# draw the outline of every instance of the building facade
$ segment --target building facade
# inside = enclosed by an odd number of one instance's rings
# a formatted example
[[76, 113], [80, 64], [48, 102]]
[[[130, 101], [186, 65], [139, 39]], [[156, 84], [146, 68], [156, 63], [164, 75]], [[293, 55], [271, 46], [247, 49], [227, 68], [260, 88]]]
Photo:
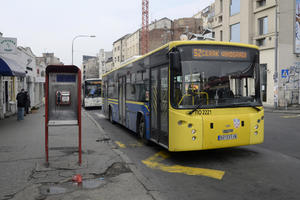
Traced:
[[203, 25], [202, 21], [204, 21], [200, 18], [196, 18], [190, 17], [192, 18], [185, 18], [175, 19], [173, 22], [173, 28], [172, 26], [173, 35], [172, 40], [182, 40], [183, 36], [185, 36], [188, 38], [195, 34], [201, 34], [203, 31]]
[[99, 66], [98, 57], [92, 56], [83, 56], [82, 72], [83, 80], [83, 81], [87, 79], [94, 78], [99, 78]]
[[[165, 17], [159, 20], [155, 20], [149, 24], [149, 52], [171, 41], [176, 40], [180, 40], [180, 36], [183, 34], [189, 34], [191, 35], [203, 31], [202, 23], [202, 19], [198, 18], [186, 18], [178, 19], [173, 21]], [[120, 67], [122, 63], [137, 57], [141, 54], [141, 29], [139, 29], [131, 34], [127, 34], [114, 42], [113, 45], [113, 69]]]
[[104, 51], [104, 49], [100, 49], [97, 58], [98, 56], [99, 68], [99, 78], [102, 79], [102, 75], [106, 73], [107, 72], [106, 67], [106, 60], [107, 62], [108, 58], [112, 58], [112, 51]]
[[[30, 98], [31, 108], [36, 108], [40, 107], [43, 103], [44, 91], [45, 73], [45, 69], [48, 64], [57, 64], [58, 58], [54, 59], [54, 54], [49, 60], [48, 56], [46, 57], [41, 57], [37, 58], [29, 47], [25, 47], [17, 46], [15, 42], [14, 49], [8, 50], [7, 52], [3, 51], [0, 52], [0, 115], [0, 119], [13, 115], [17, 112], [17, 106], [16, 95], [21, 89], [25, 89], [28, 93]], [[8, 38], [0, 38], [5, 42], [1, 42], [3, 45], [7, 41], [16, 41], [16, 39]], [[5, 45], [5, 49], [8, 45]], [[49, 63], [46, 63], [47, 59]]]
[[204, 9], [194, 15], [193, 18], [198, 18], [202, 19], [202, 25], [204, 30], [207, 29], [212, 29], [215, 13], [215, 5], [214, 3], [208, 6]]
[[215, 0], [215, 6], [213, 28], [216, 41], [223, 41], [238, 42], [257, 45], [260, 50], [260, 67], [262, 98], [264, 105], [268, 106], [281, 107], [300, 104], [299, 89], [299, 71], [300, 61], [299, 54], [295, 52], [295, 31], [296, 15], [297, 9], [295, 0], [286, 1], [282, 0]]
[[43, 53], [42, 55], [42, 59], [43, 57], [45, 64], [46, 62], [46, 66], [51, 65], [63, 65], [64, 63], [59, 60], [61, 59], [57, 57], [53, 54], [55, 53]]
[[149, 25], [149, 50], [147, 51], [151, 51], [167, 43], [173, 39], [173, 32], [172, 27], [173, 23], [172, 20], [171, 20], [167, 18], [163, 18], [159, 20], [156, 20]]
[[125, 61], [129, 59], [134, 56], [140, 55], [140, 45], [141, 31], [139, 28], [137, 31], [129, 35], [126, 42], [127, 42], [127, 47], [125, 55]]
[[117, 40], [113, 43], [113, 62], [114, 64], [113, 68], [117, 68], [121, 66], [121, 62], [123, 62], [125, 61], [125, 57], [127, 53], [127, 38], [131, 35], [129, 34], [126, 35]]

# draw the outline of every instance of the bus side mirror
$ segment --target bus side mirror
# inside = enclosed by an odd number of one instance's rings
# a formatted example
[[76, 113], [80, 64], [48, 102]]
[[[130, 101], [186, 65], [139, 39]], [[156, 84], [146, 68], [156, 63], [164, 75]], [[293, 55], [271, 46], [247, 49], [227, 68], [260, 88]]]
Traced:
[[180, 71], [180, 66], [181, 68], [180, 61], [180, 55], [178, 51], [173, 51], [175, 52], [170, 52], [169, 54], [170, 62], [171, 66], [170, 67], [174, 69], [176, 71]]

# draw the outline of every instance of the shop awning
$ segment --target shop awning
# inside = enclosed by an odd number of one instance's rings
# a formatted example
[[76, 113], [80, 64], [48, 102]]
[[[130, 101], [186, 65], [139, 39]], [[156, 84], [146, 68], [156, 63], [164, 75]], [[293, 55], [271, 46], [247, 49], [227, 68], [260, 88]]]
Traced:
[[18, 63], [14, 60], [9, 58], [0, 57], [0, 75], [5, 76], [18, 76], [25, 77], [26, 75], [25, 69]]

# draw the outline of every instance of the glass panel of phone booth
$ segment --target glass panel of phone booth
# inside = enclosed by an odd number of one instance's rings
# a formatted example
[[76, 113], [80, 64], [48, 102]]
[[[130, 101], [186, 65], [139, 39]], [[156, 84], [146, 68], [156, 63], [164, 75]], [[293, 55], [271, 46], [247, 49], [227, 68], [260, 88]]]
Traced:
[[76, 74], [64, 73], [66, 74], [58, 73], [49, 73], [49, 105], [48, 109], [49, 117], [49, 121], [54, 120], [52, 121], [67, 120], [77, 120], [78, 114], [78, 89], [77, 87], [78, 83], [78, 79]]

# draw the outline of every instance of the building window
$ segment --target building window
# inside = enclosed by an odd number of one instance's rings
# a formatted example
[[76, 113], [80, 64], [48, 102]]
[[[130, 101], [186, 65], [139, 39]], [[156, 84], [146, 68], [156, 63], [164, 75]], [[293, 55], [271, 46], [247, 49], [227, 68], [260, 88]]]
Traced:
[[218, 17], [218, 23], [221, 23], [222, 21], [222, 15]]
[[240, 0], [230, 0], [230, 16], [231, 16], [240, 12]]
[[262, 39], [257, 39], [256, 41], [256, 45], [260, 47], [263, 46], [265, 46], [265, 38], [260, 38]]
[[261, 78], [261, 93], [262, 99], [265, 103], [267, 100], [267, 64], [260, 64], [260, 68], [261, 74], [260, 72]]
[[259, 35], [263, 35], [268, 33], [268, 18], [266, 17], [262, 17], [264, 18], [260, 18], [258, 19], [259, 31]]
[[236, 23], [238, 24], [234, 24], [230, 26], [230, 42], [240, 42], [240, 23]]
[[258, 8], [266, 5], [266, 0], [257, 0], [256, 3], [256, 7]]
[[220, 41], [223, 41], [223, 31], [221, 29], [220, 34]]
[[223, 12], [223, 0], [220, 0], [220, 12]]

